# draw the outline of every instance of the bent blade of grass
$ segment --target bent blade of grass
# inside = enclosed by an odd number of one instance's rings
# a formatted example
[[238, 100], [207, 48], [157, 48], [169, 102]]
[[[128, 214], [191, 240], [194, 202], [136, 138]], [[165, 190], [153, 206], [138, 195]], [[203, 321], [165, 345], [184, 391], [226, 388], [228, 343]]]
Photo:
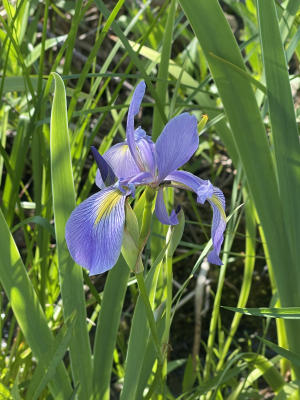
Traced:
[[[250, 82], [224, 63], [220, 65], [211, 54], [212, 53], [245, 70], [243, 60], [233, 34], [217, 0], [179, 0], [203, 49], [219, 92], [232, 130], [233, 138], [240, 156], [254, 203], [264, 231], [282, 306], [293, 306], [299, 304], [299, 289], [300, 283], [297, 279], [297, 265], [291, 254], [291, 248], [285, 223], [276, 175], [267, 136]], [[300, 327], [298, 321], [292, 321], [286, 324], [289, 343], [294, 352], [300, 352], [300, 343], [295, 336]], [[297, 373], [300, 377], [300, 369]], [[283, 264], [286, 268], [282, 268]]]
[[51, 117], [50, 145], [52, 190], [55, 227], [59, 266], [60, 282], [63, 303], [64, 319], [68, 318], [77, 309], [77, 317], [74, 330], [76, 333], [72, 338], [70, 344], [70, 353], [72, 370], [75, 386], [80, 383], [78, 395], [80, 399], [86, 399], [91, 393], [91, 383], [92, 371], [91, 352], [87, 327], [82, 271], [81, 267], [75, 264], [68, 251], [65, 239], [65, 225], [71, 213], [76, 206], [70, 153], [65, 88], [62, 80], [58, 74], [53, 73], [55, 81], [55, 89]]
[[[30, 281], [13, 238], [9, 231], [8, 227], [1, 211], [0, 212], [0, 234], [1, 238], [0, 245], [0, 280], [8, 298], [15, 316], [27, 342], [32, 350], [33, 353], [39, 362], [47, 365], [51, 359], [55, 341], [49, 328], [36, 294]], [[68, 375], [62, 363], [59, 363], [55, 373], [54, 379], [49, 383], [50, 390], [54, 398], [63, 400], [70, 397], [72, 391]]]
[[300, 356], [275, 344], [270, 341], [263, 338], [258, 337], [259, 341], [260, 340], [270, 348], [283, 357], [287, 359], [293, 363], [294, 364], [298, 364], [296, 365], [300, 366]]
[[264, 307], [258, 308], [245, 308], [231, 307], [223, 306], [225, 309], [247, 315], [276, 318], [289, 319], [300, 319], [300, 307], [290, 307], [262, 308]]
[[[23, 60], [27, 68], [28, 67], [33, 64], [36, 60], [38, 60], [40, 56], [42, 51], [42, 46], [40, 42], [36, 47], [34, 47], [27, 57]], [[65, 41], [67, 37], [67, 35], [63, 35], [45, 40], [45, 46], [44, 51], [45, 51], [52, 48], [60, 43]]]
[[283, 378], [278, 370], [273, 363], [264, 356], [260, 354], [254, 353], [245, 353], [242, 358], [247, 361], [251, 365], [253, 365], [262, 372], [262, 375], [265, 380], [275, 392], [278, 392], [283, 386], [285, 382]]
[[161, 105], [157, 105], [154, 107], [153, 122], [152, 136], [154, 141], [156, 140], [162, 130], [164, 126], [164, 122], [161, 117], [158, 107], [165, 107], [168, 85], [168, 74], [169, 62], [171, 55], [172, 40], [173, 34], [173, 29], [175, 18], [176, 4], [178, 3], [174, 0], [172, 0], [169, 8], [167, 21], [166, 26], [164, 33], [162, 48], [161, 57], [157, 78], [158, 80], [156, 86], [157, 95], [160, 99]]
[[[140, 73], [142, 77], [145, 81], [150, 92], [155, 101], [158, 105], [160, 114], [163, 121], [165, 124], [167, 121], [167, 119], [160, 101], [159, 97], [158, 97], [155, 89], [152, 84], [151, 78], [147, 74], [143, 64], [139, 58], [137, 53], [133, 50], [128, 40], [121, 29], [117, 22], [113, 21], [111, 24], [112, 29], [120, 40], [127, 51], [131, 60], [136, 66]], [[109, 11], [102, 0], [95, 0], [95, 3], [100, 12], [107, 18], [111, 17]]]
[[[68, 116], [69, 120], [70, 120], [75, 109], [76, 103], [78, 99], [78, 95], [85, 81], [88, 72], [91, 67], [93, 62], [96, 57], [100, 47], [109, 31], [110, 27], [120, 10], [125, 0], [118, 0], [114, 7], [113, 11], [111, 13], [107, 10], [106, 16], [107, 20], [103, 28], [86, 61], [84, 65], [83, 69], [77, 82], [75, 90], [68, 109]], [[95, 1], [95, 2], [97, 6], [97, 1]], [[69, 39], [72, 40], [72, 37]]]

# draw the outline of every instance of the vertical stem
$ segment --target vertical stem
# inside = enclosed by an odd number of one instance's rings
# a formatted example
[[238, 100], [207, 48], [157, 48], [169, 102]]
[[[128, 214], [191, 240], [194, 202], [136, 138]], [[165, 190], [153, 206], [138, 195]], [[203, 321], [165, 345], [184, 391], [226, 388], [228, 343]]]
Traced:
[[147, 291], [145, 285], [143, 274], [143, 272], [140, 272], [135, 274], [137, 281], [140, 294], [144, 303], [146, 309], [147, 317], [153, 340], [156, 351], [159, 365], [163, 365], [163, 358], [160, 346], [155, 319], [147, 293]]
[[141, 251], [142, 251], [146, 243], [149, 236], [151, 226], [152, 214], [152, 206], [155, 196], [155, 192], [152, 188], [148, 187], [147, 186], [145, 193], [145, 206], [143, 214], [141, 231], [140, 232], [139, 247]]

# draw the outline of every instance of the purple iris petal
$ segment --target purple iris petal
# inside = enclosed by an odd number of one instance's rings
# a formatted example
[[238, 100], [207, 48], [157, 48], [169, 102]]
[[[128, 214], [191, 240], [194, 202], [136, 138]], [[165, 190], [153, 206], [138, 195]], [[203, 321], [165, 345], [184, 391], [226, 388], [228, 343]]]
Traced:
[[93, 195], [81, 203], [72, 213], [66, 225], [66, 241], [72, 258], [80, 265], [88, 269], [91, 275], [102, 273], [112, 268], [115, 264], [119, 256], [121, 248], [123, 235], [125, 216], [125, 210], [124, 208], [125, 198], [120, 191], [112, 187], [108, 187]]
[[164, 202], [163, 193], [163, 189], [159, 189], [156, 200], [155, 209], [155, 213], [157, 217], [160, 221], [161, 222], [166, 225], [174, 225], [178, 224], [178, 219], [176, 214], [174, 210], [173, 209], [170, 216], [169, 216]]
[[222, 262], [219, 256], [220, 251], [223, 240], [223, 234], [226, 226], [225, 205], [225, 199], [223, 194], [221, 190], [215, 187], [214, 188], [214, 193], [210, 200], [208, 199], [213, 209], [213, 220], [211, 232], [212, 239], [213, 245], [213, 250], [209, 253], [207, 258], [209, 262], [218, 265], [222, 265]]
[[[103, 155], [103, 157], [111, 167], [115, 175], [119, 178], [128, 178], [134, 176], [140, 172], [138, 167], [133, 159], [128, 146], [126, 142], [122, 142], [113, 146], [107, 151]], [[97, 171], [96, 180], [96, 185], [101, 188], [104, 187], [100, 185], [102, 181], [101, 176], [99, 171]]]
[[178, 182], [188, 187], [194, 191], [197, 195], [197, 202], [202, 204], [209, 198], [213, 195], [214, 188], [210, 181], [201, 179], [191, 173], [184, 171], [175, 171], [165, 177], [165, 181], [166, 180], [174, 181], [174, 183]]
[[138, 114], [141, 102], [144, 95], [146, 86], [144, 81], [141, 81], [137, 86], [133, 94], [128, 113], [127, 119], [126, 136], [128, 145], [133, 158], [137, 165], [142, 169], [139, 161], [138, 152], [136, 148], [135, 138], [134, 131], [134, 117]]
[[[99, 153], [93, 145], [91, 148], [93, 155], [98, 167], [99, 174], [98, 179], [99, 187], [102, 188], [106, 186], [110, 186], [116, 182], [117, 178], [113, 171], [111, 167], [106, 161]], [[96, 179], [96, 184], [97, 182], [97, 177]]]
[[151, 173], [147, 172], [140, 172], [140, 173], [133, 177], [127, 180], [129, 184], [140, 185], [146, 185], [153, 182], [153, 177]]
[[188, 161], [198, 148], [199, 141], [197, 129], [197, 121], [195, 116], [192, 116], [187, 113], [183, 113], [169, 121], [158, 138], [155, 145], [157, 166], [158, 168], [158, 177], [159, 181], [163, 180], [166, 176], [180, 167]]
[[135, 132], [135, 137], [139, 163], [140, 170], [150, 172], [154, 177], [156, 170], [155, 146], [150, 137], [150, 136], [146, 135], [145, 131], [139, 127]]

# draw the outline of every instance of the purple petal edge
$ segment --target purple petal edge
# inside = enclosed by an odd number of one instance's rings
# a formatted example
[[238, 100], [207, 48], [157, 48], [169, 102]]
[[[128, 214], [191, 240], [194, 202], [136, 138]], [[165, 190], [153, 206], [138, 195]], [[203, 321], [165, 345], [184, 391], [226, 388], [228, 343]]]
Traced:
[[128, 145], [133, 158], [136, 164], [140, 167], [139, 162], [138, 155], [136, 147], [134, 131], [135, 131], [134, 126], [134, 119], [135, 115], [139, 112], [139, 110], [143, 97], [145, 93], [146, 86], [144, 81], [141, 81], [137, 86], [133, 94], [131, 102], [129, 107], [127, 119], [126, 136]]
[[[214, 193], [212, 197], [208, 199], [213, 209], [213, 219], [211, 233], [212, 240], [213, 244], [213, 248], [208, 255], [208, 262], [218, 265], [223, 265], [219, 255], [224, 238], [224, 232], [226, 227], [225, 210], [225, 199], [223, 194], [221, 190], [215, 187], [214, 188]], [[217, 207], [216, 202], [218, 205]]]
[[177, 225], [178, 223], [178, 218], [176, 213], [173, 209], [169, 217], [164, 201], [163, 194], [163, 189], [159, 189], [156, 200], [155, 209], [155, 213], [160, 222], [166, 225]]
[[67, 222], [65, 235], [68, 248], [72, 257], [76, 263], [89, 270], [90, 275], [100, 274], [112, 268], [116, 263], [120, 253], [122, 242], [125, 219], [125, 196], [121, 195], [120, 191], [112, 187], [108, 187], [93, 195], [81, 203], [71, 214]]

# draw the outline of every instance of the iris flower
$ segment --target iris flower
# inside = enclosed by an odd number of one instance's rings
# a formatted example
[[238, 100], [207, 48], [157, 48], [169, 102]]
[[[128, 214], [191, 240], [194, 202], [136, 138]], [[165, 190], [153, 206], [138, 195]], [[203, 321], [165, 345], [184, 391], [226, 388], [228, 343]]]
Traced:
[[169, 216], [163, 198], [164, 188], [169, 187], [181, 188], [195, 192], [197, 196], [197, 202], [203, 204], [206, 200], [211, 204], [213, 211], [213, 219], [211, 232], [213, 248], [208, 255], [208, 261], [218, 265], [222, 264], [219, 254], [223, 239], [223, 234], [226, 225], [225, 208], [225, 200], [221, 190], [213, 186], [209, 180], [203, 180], [189, 172], [178, 169], [190, 159], [197, 149], [199, 144], [196, 118], [188, 113], [184, 113], [175, 117], [168, 122], [155, 144], [141, 127], [134, 129], [134, 118], [138, 113], [145, 91], [146, 84], [142, 81], [136, 86], [128, 112], [126, 132], [126, 141], [112, 146], [102, 157], [95, 148], [91, 148], [98, 167], [96, 178], [96, 184], [101, 190], [82, 202], [72, 213], [66, 225], [66, 241], [72, 258], [80, 265], [88, 269], [91, 275], [102, 273], [110, 269], [115, 265], [121, 250], [125, 220], [125, 201], [128, 196], [134, 196], [136, 187], [141, 186], [149, 186], [157, 191], [155, 207], [155, 214], [162, 224], [173, 225], [178, 224], [177, 213], [173, 210]]

